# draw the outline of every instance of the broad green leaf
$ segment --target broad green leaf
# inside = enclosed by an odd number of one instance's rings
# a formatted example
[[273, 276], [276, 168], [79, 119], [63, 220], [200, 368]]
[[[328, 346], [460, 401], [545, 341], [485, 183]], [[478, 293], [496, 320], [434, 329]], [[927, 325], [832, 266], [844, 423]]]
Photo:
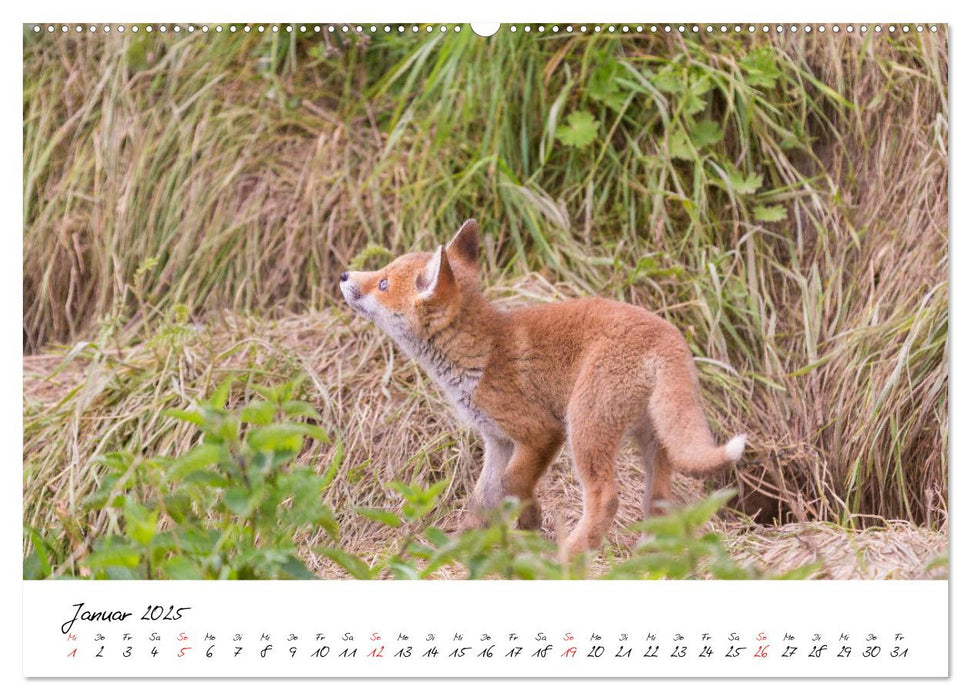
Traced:
[[123, 510], [125, 521], [125, 533], [128, 538], [140, 544], [145, 545], [149, 544], [156, 533], [159, 513], [157, 509], [150, 510], [130, 497], [126, 500]]
[[672, 158], [689, 161], [696, 160], [696, 155], [689, 142], [687, 135], [680, 129], [676, 129], [669, 134], [668, 141], [668, 150]]
[[177, 481], [185, 478], [194, 472], [206, 470], [210, 466], [218, 462], [223, 453], [223, 448], [220, 444], [202, 443], [193, 448], [174, 462], [167, 476], [170, 481]]
[[184, 493], [177, 492], [166, 495], [163, 501], [165, 512], [173, 521], [179, 524], [184, 523], [192, 514], [192, 500]]
[[440, 548], [446, 545], [449, 541], [449, 537], [440, 529], [430, 525], [425, 531], [425, 535], [429, 542], [436, 547]]
[[186, 411], [179, 408], [166, 408], [161, 415], [171, 418], [204, 427], [206, 424], [206, 418], [198, 411]]
[[399, 527], [402, 523], [401, 518], [396, 514], [388, 510], [377, 508], [363, 507], [359, 507], [355, 509], [357, 513], [367, 518], [384, 524], [394, 528]]
[[274, 405], [268, 401], [262, 400], [257, 400], [252, 402], [243, 408], [240, 413], [240, 417], [241, 421], [254, 425], [267, 425], [273, 422], [275, 411]]
[[389, 569], [395, 580], [419, 580], [419, 575], [415, 567], [408, 563], [400, 561], [392, 561], [389, 565]]
[[288, 452], [297, 453], [302, 448], [304, 431], [298, 430], [294, 424], [279, 423], [252, 429], [247, 435], [247, 444], [255, 451], [267, 450], [277, 452]]
[[692, 127], [690, 133], [691, 141], [699, 150], [723, 140], [723, 132], [720, 126], [717, 122], [710, 120], [698, 120]]
[[755, 218], [760, 221], [771, 222], [777, 222], [787, 219], [787, 214], [786, 209], [781, 205], [773, 205], [769, 206], [759, 206], [754, 208], [753, 213]]
[[128, 543], [116, 535], [101, 539], [95, 545], [94, 550], [82, 560], [81, 565], [90, 569], [103, 570], [109, 567], [118, 567], [133, 568], [138, 566], [141, 559], [142, 549]]
[[597, 138], [599, 123], [588, 111], [578, 111], [570, 114], [567, 118], [567, 124], [556, 128], [556, 138], [565, 145], [578, 148], [582, 148], [590, 144]]
[[682, 106], [682, 111], [688, 115], [695, 115], [704, 110], [707, 106], [707, 101], [696, 95], [693, 93], [689, 92], [684, 95]]
[[283, 412], [289, 417], [306, 417], [315, 419], [319, 419], [319, 414], [315, 408], [307, 402], [298, 400], [288, 400], [283, 405]]
[[682, 92], [685, 88], [683, 77], [672, 68], [668, 68], [651, 78], [651, 83], [660, 91], [674, 94]]
[[233, 383], [234, 378], [231, 374], [223, 380], [216, 388], [213, 392], [209, 400], [208, 405], [212, 408], [217, 409], [221, 409], [225, 408], [228, 401], [230, 391]]
[[317, 578], [307, 568], [305, 563], [300, 559], [293, 555], [289, 555], [279, 566], [279, 570], [286, 575], [287, 578], [298, 580], [308, 580]]
[[727, 171], [729, 183], [732, 189], [736, 194], [745, 195], [749, 195], [754, 194], [762, 185], [763, 175], [754, 173], [746, 175], [733, 169]]
[[164, 561], [161, 565], [162, 570], [168, 578], [178, 580], [196, 580], [204, 578], [202, 571], [196, 562], [185, 556], [175, 556]]
[[776, 62], [773, 49], [769, 47], [763, 47], [752, 52], [741, 59], [740, 64], [745, 74], [744, 80], [749, 86], [769, 88], [774, 86], [781, 73]]
[[45, 578], [49, 577], [52, 571], [50, 560], [50, 549], [36, 530], [32, 528], [25, 527], [28, 531], [34, 550], [28, 559], [31, 563], [29, 574], [28, 571], [28, 562], [25, 560], [24, 569], [24, 578], [37, 579]]
[[340, 549], [329, 548], [325, 548], [318, 551], [323, 555], [327, 557], [336, 563], [344, 569], [355, 579], [371, 579], [373, 575], [371, 568], [359, 557], [351, 553]]
[[223, 498], [223, 502], [229, 510], [241, 517], [248, 517], [252, 511], [251, 496], [250, 491], [244, 487], [235, 487], [224, 490]]

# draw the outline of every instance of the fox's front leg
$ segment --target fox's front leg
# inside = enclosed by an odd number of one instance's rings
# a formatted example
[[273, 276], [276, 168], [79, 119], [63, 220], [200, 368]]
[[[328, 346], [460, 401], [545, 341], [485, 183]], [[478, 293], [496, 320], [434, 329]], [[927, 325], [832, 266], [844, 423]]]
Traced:
[[486, 437], [484, 463], [469, 503], [468, 511], [462, 523], [462, 530], [483, 527], [486, 523], [486, 514], [499, 506], [505, 495], [503, 490], [502, 477], [512, 456], [514, 447], [513, 442], [493, 437]]
[[535, 496], [535, 489], [539, 480], [557, 453], [561, 445], [562, 439], [556, 436], [529, 444], [520, 443], [516, 445], [512, 457], [502, 477], [502, 490], [504, 494], [518, 498], [523, 505], [518, 521], [518, 526], [523, 529], [539, 529], [542, 524], [542, 512]]

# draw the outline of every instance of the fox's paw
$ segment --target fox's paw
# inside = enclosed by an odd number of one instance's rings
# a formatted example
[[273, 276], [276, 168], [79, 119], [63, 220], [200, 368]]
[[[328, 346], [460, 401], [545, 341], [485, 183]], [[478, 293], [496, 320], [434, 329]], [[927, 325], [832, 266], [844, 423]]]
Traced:
[[473, 512], [469, 511], [462, 516], [457, 525], [453, 528], [449, 534], [454, 537], [469, 531], [483, 528], [486, 524], [482, 517]]
[[528, 530], [537, 530], [541, 528], [542, 522], [542, 510], [538, 503], [531, 501], [522, 510], [518, 518], [517, 525], [519, 529]]
[[591, 550], [595, 550], [599, 548], [601, 540], [584, 529], [577, 529], [572, 532], [561, 545], [561, 551], [566, 554], [567, 558], [572, 558], [578, 555]]

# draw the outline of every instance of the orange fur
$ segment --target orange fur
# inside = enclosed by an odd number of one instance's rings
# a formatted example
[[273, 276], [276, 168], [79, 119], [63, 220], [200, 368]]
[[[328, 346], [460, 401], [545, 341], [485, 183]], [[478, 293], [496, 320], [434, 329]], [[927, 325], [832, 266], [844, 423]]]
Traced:
[[522, 527], [539, 527], [542, 515], [534, 493], [537, 482], [567, 440], [584, 490], [584, 514], [564, 545], [570, 553], [598, 547], [616, 514], [618, 503], [614, 464], [625, 435], [631, 434], [640, 448], [647, 479], [644, 497], [645, 516], [654, 514], [669, 497], [672, 469], [700, 475], [738, 460], [744, 446], [744, 436], [737, 436], [724, 447], [715, 444], [703, 414], [694, 360], [681, 334], [669, 322], [642, 308], [602, 298], [587, 298], [502, 311], [487, 301], [478, 289], [478, 224], [469, 219], [446, 247], [439, 246], [435, 253], [408, 253], [379, 271], [343, 273], [340, 287], [349, 304], [382, 328], [432, 376], [462, 416], [485, 440], [485, 462], [472, 498], [469, 524], [481, 523], [482, 513], [498, 505], [504, 496], [515, 496], [525, 504], [519, 523]]

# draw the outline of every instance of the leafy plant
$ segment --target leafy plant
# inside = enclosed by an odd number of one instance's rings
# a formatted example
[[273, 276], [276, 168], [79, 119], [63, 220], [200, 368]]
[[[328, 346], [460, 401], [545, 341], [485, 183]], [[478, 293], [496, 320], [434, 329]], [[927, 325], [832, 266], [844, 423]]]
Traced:
[[[521, 507], [515, 499], [507, 499], [489, 518], [486, 526], [450, 536], [433, 526], [427, 526], [418, 537], [415, 526], [433, 507], [446, 482], [439, 482], [426, 489], [416, 485], [392, 484], [403, 497], [402, 516], [385, 509], [359, 510], [362, 515], [404, 533], [396, 550], [369, 566], [360, 558], [338, 549], [324, 552], [354, 578], [426, 579], [448, 567], [471, 579], [492, 578], [515, 579], [556, 579], [587, 578], [591, 577], [591, 558], [588, 553], [569, 560], [554, 544], [536, 532], [518, 530], [515, 526]], [[713, 516], [735, 493], [724, 489], [695, 504], [674, 510], [667, 516], [649, 519], [633, 526], [647, 535], [632, 557], [611, 562], [601, 578], [691, 579], [696, 578], [741, 579], [784, 578], [807, 578], [819, 567], [815, 563], [780, 575], [770, 575], [752, 566], [742, 567], [731, 559], [718, 532], [701, 532]]]
[[[339, 530], [333, 512], [321, 499], [327, 481], [310, 467], [295, 463], [307, 438], [328, 443], [328, 433], [311, 421], [317, 414], [309, 404], [296, 398], [299, 381], [272, 387], [253, 386], [258, 396], [234, 412], [226, 408], [232, 379], [225, 380], [208, 400], [188, 410], [169, 410], [170, 417], [198, 426], [202, 436], [198, 444], [179, 458], [143, 458], [126, 451], [107, 454], [98, 460], [106, 472], [98, 489], [86, 501], [87, 508], [100, 512], [116, 523], [116, 531], [97, 538], [80, 563], [80, 572], [98, 578], [308, 578], [313, 577], [296, 553], [294, 541], [299, 534], [322, 528], [335, 540]], [[25, 568], [25, 575], [49, 573], [50, 565], [42, 560], [48, 548], [35, 542], [36, 562]]]
[[743, 567], [736, 563], [727, 552], [721, 535], [715, 532], [703, 532], [704, 527], [719, 509], [735, 495], [735, 491], [726, 489], [716, 492], [696, 504], [675, 510], [671, 514], [646, 520], [635, 525], [634, 529], [645, 533], [634, 556], [615, 565], [604, 578], [621, 578], [684, 579], [704, 577], [719, 579], [753, 579], [772, 578], [795, 579], [807, 578], [820, 567], [817, 562], [779, 575], [771, 575], [752, 566]]
[[[202, 436], [196, 445], [179, 457], [142, 458], [129, 452], [108, 453], [98, 460], [105, 471], [99, 487], [85, 506], [115, 523], [108, 533], [97, 537], [78, 563], [79, 574], [95, 578], [169, 578], [174, 579], [313, 578], [294, 545], [301, 536], [325, 530], [332, 544], [313, 550], [334, 562], [353, 578], [428, 579], [446, 570], [466, 578], [545, 579], [585, 578], [591, 575], [589, 555], [570, 560], [540, 533], [516, 529], [521, 506], [511, 498], [487, 516], [486, 526], [451, 535], [426, 521], [436, 508], [448, 482], [442, 479], [426, 487], [417, 483], [389, 482], [386, 487], [401, 497], [400, 513], [386, 508], [357, 507], [357, 515], [387, 527], [389, 548], [370, 561], [340, 546], [338, 521], [324, 501], [324, 492], [334, 474], [333, 464], [322, 476], [297, 461], [307, 439], [329, 442], [329, 435], [313, 421], [318, 417], [311, 405], [298, 399], [299, 381], [272, 387], [253, 386], [256, 397], [234, 410], [227, 408], [232, 378], [219, 385], [210, 398], [188, 409], [168, 410], [168, 417], [197, 426]], [[699, 532], [732, 493], [721, 491], [703, 501], [637, 526], [652, 537], [629, 559], [612, 562], [603, 578], [752, 578], [764, 575], [754, 569], [738, 567], [729, 557], [718, 534]], [[54, 575], [60, 551], [36, 531], [28, 529], [33, 548], [24, 565], [25, 578], [44, 578]]]

